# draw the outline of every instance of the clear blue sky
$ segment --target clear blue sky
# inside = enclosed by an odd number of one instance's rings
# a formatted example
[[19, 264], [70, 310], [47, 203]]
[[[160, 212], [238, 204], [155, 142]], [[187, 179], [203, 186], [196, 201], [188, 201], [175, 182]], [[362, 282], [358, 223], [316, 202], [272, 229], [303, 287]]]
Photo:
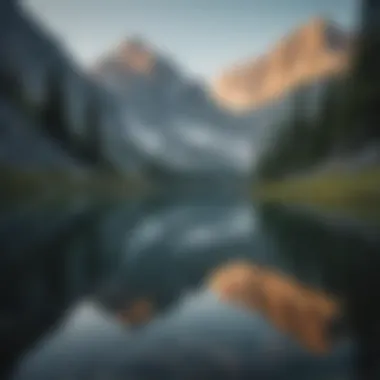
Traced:
[[26, 7], [31, 10], [59, 37], [81, 65], [89, 66], [103, 53], [116, 45], [122, 40], [131, 35], [140, 35], [167, 52], [185, 69], [209, 79], [216, 76], [220, 71], [234, 63], [256, 55], [266, 50], [285, 33], [315, 15], [325, 16], [347, 27], [353, 26], [355, 22], [355, 9], [358, 0], [23, 0]]

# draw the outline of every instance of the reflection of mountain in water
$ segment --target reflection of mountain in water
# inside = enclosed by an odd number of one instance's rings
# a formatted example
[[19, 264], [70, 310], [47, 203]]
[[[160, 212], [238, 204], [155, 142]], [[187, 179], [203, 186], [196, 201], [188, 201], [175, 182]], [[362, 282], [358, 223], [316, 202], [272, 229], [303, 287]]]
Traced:
[[[146, 202], [103, 206], [77, 203], [33, 209], [3, 214], [1, 224], [1, 243], [3, 253], [2, 276], [8, 286], [2, 290], [2, 314], [8, 324], [2, 331], [2, 351], [11, 357], [30, 345], [42, 333], [62, 318], [67, 307], [86, 295], [93, 293], [104, 281], [120, 279], [137, 291], [145, 290], [160, 308], [168, 309], [168, 314], [152, 324], [151, 338], [148, 327], [131, 357], [139, 360], [126, 359], [127, 363], [136, 362], [132, 367], [125, 366], [124, 370], [135, 370], [140, 360], [152, 361], [161, 366], [155, 347], [167, 347], [167, 352], [177, 351], [175, 358], [182, 352], [172, 340], [190, 333], [194, 341], [185, 344], [183, 360], [190, 364], [192, 355], [200, 360], [194, 349], [206, 350], [202, 366], [208, 368], [207, 346], [227, 338], [230, 353], [244, 368], [242, 375], [255, 370], [252, 349], [257, 346], [258, 328], [264, 339], [280, 339], [281, 335], [268, 325], [262, 329], [262, 323], [241, 311], [233, 311], [209, 299], [205, 304], [184, 300], [184, 307], [172, 309], [186, 290], [197, 288], [206, 274], [218, 265], [230, 260], [245, 258], [253, 262], [280, 269], [306, 283], [332, 291], [348, 299], [348, 310], [353, 317], [354, 329], [360, 329], [363, 344], [369, 345], [367, 339], [376, 316], [371, 307], [375, 285], [371, 271], [375, 266], [373, 254], [377, 248], [355, 236], [342, 235], [301, 215], [296, 216], [274, 209], [252, 208], [249, 202], [228, 195], [212, 197], [201, 196], [151, 200]], [[289, 371], [301, 371], [296, 363], [303, 367], [316, 362], [295, 344]], [[252, 333], [237, 333], [240, 323], [252, 329]], [[22, 242], [17, 238], [21, 233], [26, 237]], [[262, 362], [261, 370], [270, 371]], [[166, 357], [165, 348], [160, 354]]]

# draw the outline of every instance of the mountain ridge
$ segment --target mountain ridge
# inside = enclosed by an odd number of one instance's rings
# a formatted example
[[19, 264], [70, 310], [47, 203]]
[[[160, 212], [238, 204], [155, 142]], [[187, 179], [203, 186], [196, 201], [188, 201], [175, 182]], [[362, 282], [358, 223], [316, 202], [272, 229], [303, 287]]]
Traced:
[[278, 98], [290, 91], [306, 83], [310, 83], [321, 78], [339, 75], [347, 70], [351, 46], [352, 36], [336, 23], [322, 17], [315, 17], [284, 35], [281, 40], [276, 42], [268, 51], [252, 59], [247, 59], [243, 62], [226, 69], [218, 76], [214, 80], [211, 85], [213, 98], [224, 107], [234, 110], [241, 111], [257, 109]]

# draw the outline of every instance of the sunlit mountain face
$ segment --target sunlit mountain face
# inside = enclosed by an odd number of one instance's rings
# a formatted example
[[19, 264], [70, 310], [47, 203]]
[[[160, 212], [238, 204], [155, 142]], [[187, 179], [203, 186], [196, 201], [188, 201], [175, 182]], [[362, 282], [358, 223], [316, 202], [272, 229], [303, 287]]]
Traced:
[[352, 35], [330, 21], [320, 18], [314, 18], [306, 24], [298, 27], [293, 31], [287, 34], [270, 49], [260, 56], [226, 69], [215, 80], [212, 87], [213, 96], [226, 107], [242, 112], [260, 108], [283, 97], [298, 87], [324, 80], [330, 77], [339, 77], [347, 71], [349, 64], [352, 45]]

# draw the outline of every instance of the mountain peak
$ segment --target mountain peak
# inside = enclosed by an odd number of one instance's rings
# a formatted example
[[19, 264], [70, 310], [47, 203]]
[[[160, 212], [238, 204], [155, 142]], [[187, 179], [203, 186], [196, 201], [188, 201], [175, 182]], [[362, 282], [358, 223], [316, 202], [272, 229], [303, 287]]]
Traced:
[[136, 35], [125, 39], [118, 44], [112, 51], [106, 53], [101, 57], [98, 60], [95, 65], [95, 72], [102, 72], [109, 66], [117, 66], [121, 68], [128, 69], [141, 73], [146, 74], [152, 71], [158, 60], [158, 54], [150, 43], [146, 39], [138, 35]]
[[334, 25], [334, 22], [330, 19], [324, 16], [320, 15], [311, 18], [305, 23], [297, 30], [304, 28], [316, 28], [323, 31], [324, 30], [328, 29], [331, 25]]
[[117, 47], [115, 53], [117, 54], [121, 54], [125, 53], [134, 54], [142, 52], [148, 52], [153, 53], [153, 48], [152, 46], [143, 36], [139, 35], [134, 35], [130, 37], [123, 40]]
[[266, 53], [247, 62], [235, 65], [232, 69], [228, 69], [214, 82], [213, 91], [216, 98], [225, 106], [236, 109], [253, 109], [273, 100], [282, 94], [304, 83], [309, 82], [344, 71], [347, 63], [350, 43], [350, 38], [347, 32], [331, 21], [323, 17], [314, 17], [304, 24], [294, 29], [275, 44], [273, 48]]

